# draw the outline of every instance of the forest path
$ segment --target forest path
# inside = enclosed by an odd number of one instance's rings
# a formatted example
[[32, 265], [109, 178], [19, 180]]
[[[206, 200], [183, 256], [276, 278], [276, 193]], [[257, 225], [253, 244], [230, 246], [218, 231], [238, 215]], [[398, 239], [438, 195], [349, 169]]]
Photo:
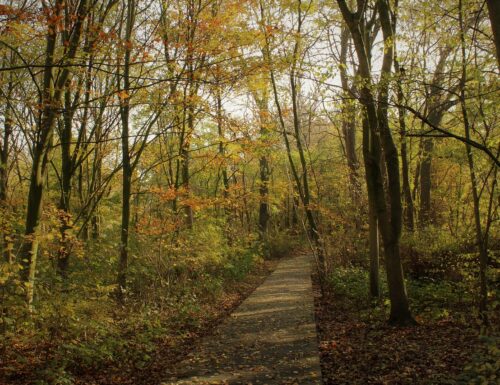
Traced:
[[257, 384], [282, 385], [321, 385], [321, 376], [315, 320], [311, 279], [311, 256], [299, 255], [281, 261], [274, 272], [250, 295], [212, 335], [203, 340], [199, 347], [185, 360], [179, 363], [174, 371], [167, 374], [167, 379], [162, 385], [226, 384], [237, 385]]

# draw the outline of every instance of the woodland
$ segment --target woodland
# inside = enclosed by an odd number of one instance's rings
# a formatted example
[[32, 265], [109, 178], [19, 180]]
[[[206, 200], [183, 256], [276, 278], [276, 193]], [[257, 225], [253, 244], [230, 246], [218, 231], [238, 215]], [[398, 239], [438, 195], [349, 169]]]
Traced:
[[175, 364], [258, 285], [280, 260], [298, 252], [314, 255], [314, 282], [320, 353], [324, 384], [494, 384], [500, 382], [500, 248], [498, 175], [500, 147], [500, 1], [491, 0], [4, 0], [0, 4], [0, 384], [160, 384], [162, 367]]

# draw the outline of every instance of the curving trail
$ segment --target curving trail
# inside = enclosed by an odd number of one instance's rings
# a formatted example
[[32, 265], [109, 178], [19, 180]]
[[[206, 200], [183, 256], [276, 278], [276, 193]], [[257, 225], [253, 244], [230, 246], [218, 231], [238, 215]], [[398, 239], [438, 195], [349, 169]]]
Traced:
[[176, 371], [168, 374], [162, 385], [239, 384], [243, 385], [256, 384], [282, 385], [286, 384], [309, 385], [321, 385], [321, 377], [311, 281], [310, 277], [312, 258], [306, 255], [299, 255], [280, 262], [276, 269], [259, 288], [257, 288], [217, 330], [214, 335], [206, 338], [201, 344], [199, 348], [184, 361], [178, 364]]

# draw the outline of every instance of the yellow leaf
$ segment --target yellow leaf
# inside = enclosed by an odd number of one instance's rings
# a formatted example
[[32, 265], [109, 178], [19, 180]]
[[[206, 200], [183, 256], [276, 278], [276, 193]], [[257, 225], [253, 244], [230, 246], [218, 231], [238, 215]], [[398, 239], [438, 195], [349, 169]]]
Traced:
[[123, 90], [118, 93], [118, 97], [122, 100], [124, 100], [128, 98], [129, 98], [129, 94], [124, 90]]

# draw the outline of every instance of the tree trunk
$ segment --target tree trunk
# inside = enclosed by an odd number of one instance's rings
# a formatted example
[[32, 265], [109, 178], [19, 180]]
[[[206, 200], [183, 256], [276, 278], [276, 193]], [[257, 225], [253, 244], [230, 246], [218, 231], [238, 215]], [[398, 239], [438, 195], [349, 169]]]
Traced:
[[493, 36], [495, 44], [496, 53], [498, 66], [500, 70], [500, 1], [496, 0], [487, 0], [487, 3]]
[[389, 220], [384, 219], [385, 214], [381, 223], [386, 256], [385, 261], [391, 306], [389, 322], [397, 325], [416, 324], [410, 312], [405, 285], [400, 253], [400, 240], [402, 225], [402, 210], [401, 189], [398, 152], [389, 127], [388, 116], [388, 104], [389, 84], [394, 52], [393, 27], [391, 19], [388, 0], [377, 0], [377, 7], [381, 24], [385, 46], [382, 67], [378, 109], [377, 114], [379, 121], [379, 127], [388, 178], [388, 191], [390, 207]]
[[[269, 192], [269, 179], [270, 173], [268, 159], [264, 152], [259, 159], [259, 178], [260, 176], [259, 191], [260, 198], [259, 207], [259, 212], [258, 227], [260, 236], [262, 240], [266, 240], [268, 229], [268, 223], [270, 215], [269, 210], [268, 196]], [[255, 97], [258, 106], [259, 112], [260, 138], [264, 147], [265, 147], [268, 135], [269, 135], [269, 115], [267, 90], [263, 90], [262, 98]]]
[[[364, 9], [358, 9], [357, 13], [352, 13], [344, 0], [337, 0], [344, 19], [351, 32], [359, 62], [359, 73], [362, 80], [360, 87], [360, 100], [366, 109], [368, 126], [373, 137], [380, 136], [388, 177], [388, 203], [385, 194], [380, 166], [374, 167], [376, 174], [376, 204], [380, 229], [384, 246], [388, 285], [391, 304], [389, 323], [400, 325], [415, 324], [414, 320], [410, 313], [404, 281], [399, 249], [399, 241], [401, 233], [402, 212], [398, 153], [388, 126], [387, 114], [388, 82], [393, 60], [392, 26], [387, 2], [383, 0], [377, 1], [377, 7], [383, 32], [385, 46], [382, 67], [382, 78], [379, 85], [380, 87], [378, 109], [372, 91], [372, 79], [368, 56], [360, 25], [365, 25], [364, 16]], [[390, 213], [387, 205], [390, 204]]]
[[369, 255], [370, 259], [369, 282], [369, 292], [371, 297], [376, 298], [380, 297], [379, 272], [379, 235], [377, 209], [376, 195], [377, 173], [376, 171], [380, 164], [380, 155], [378, 137], [372, 135], [370, 131], [369, 125], [366, 115], [363, 120], [363, 153], [365, 169], [365, 174], [367, 187], [369, 208], [368, 212], [369, 220]]
[[402, 191], [405, 204], [403, 212], [404, 214], [404, 222], [407, 230], [413, 233], [415, 224], [414, 215], [414, 207], [409, 178], [409, 167], [406, 130], [405, 111], [403, 107], [404, 101], [404, 96], [402, 86], [402, 77], [403, 75], [400, 69], [399, 62], [395, 55], [394, 62], [395, 70], [398, 76], [396, 85], [397, 87], [398, 112], [398, 116], [401, 140], [400, 148], [401, 146], [402, 176]]
[[[477, 246], [479, 253], [479, 318], [486, 324], [488, 324], [487, 308], [488, 294], [487, 270], [488, 266], [488, 253], [486, 239], [484, 235], [481, 222], [480, 197], [478, 186], [478, 180], [475, 169], [471, 145], [466, 142], [466, 150], [472, 188], [474, 219]], [[465, 31], [463, 20], [462, 0], [459, 0], [459, 16], [461, 45], [462, 61], [461, 65], [462, 71], [460, 82], [460, 102], [466, 140], [470, 140], [470, 125], [468, 117], [466, 101], [466, 85], [467, 73], [466, 54]], [[499, 6], [496, 10], [500, 10]]]
[[[349, 40], [350, 34], [348, 29], [344, 27], [341, 32], [340, 72], [341, 81], [343, 92], [342, 109], [341, 113], [342, 125], [342, 132], [345, 144], [345, 151], [349, 173], [351, 197], [353, 207], [358, 208], [360, 203], [361, 185], [359, 179], [359, 162], [356, 153], [356, 119], [355, 106], [348, 80], [347, 71], [347, 54], [349, 46]], [[356, 212], [356, 227], [359, 228], [360, 224]]]
[[119, 82], [118, 86], [122, 94], [120, 105], [120, 113], [122, 129], [122, 137], [121, 141], [122, 149], [122, 211], [120, 252], [118, 266], [117, 285], [118, 283], [118, 300], [123, 302], [125, 293], [127, 286], [127, 279], [129, 252], [130, 203], [132, 176], [132, 166], [130, 156], [130, 148], [129, 139], [130, 135], [129, 128], [130, 102], [130, 64], [132, 45], [132, 33], [135, 16], [135, 0], [128, 0], [127, 5], [126, 31], [125, 34], [125, 54], [123, 68], [123, 87], [121, 87], [121, 81], [119, 76], [118, 80]]
[[61, 132], [61, 194], [59, 203], [60, 229], [60, 244], [58, 259], [58, 272], [62, 277], [66, 276], [68, 266], [70, 251], [70, 246], [67, 237], [71, 227], [71, 216], [70, 205], [72, 184], [73, 166], [71, 154], [72, 132], [73, 110], [71, 100], [71, 94], [69, 89], [70, 85], [67, 83], [64, 97], [65, 101], [65, 109], [63, 115], [63, 120]]
[[434, 138], [423, 138], [422, 151], [422, 158], [420, 166], [420, 196], [419, 219], [420, 228], [424, 228], [431, 223], [431, 215], [432, 211], [431, 206], [432, 173], [431, 167], [434, 144]]
[[[37, 256], [39, 244], [38, 231], [42, 210], [43, 187], [47, 176], [50, 152], [51, 153], [54, 130], [61, 102], [62, 91], [70, 76], [70, 67], [65, 67], [54, 77], [54, 57], [56, 50], [58, 27], [58, 22], [65, 4], [62, 0], [57, 0], [53, 8], [45, 11], [54, 16], [47, 21], [48, 25], [47, 41], [45, 52], [45, 62], [43, 76], [43, 87], [40, 100], [41, 112], [38, 120], [36, 137], [33, 149], [33, 160], [28, 197], [28, 203], [25, 228], [25, 238], [21, 250], [21, 276], [26, 286], [26, 300], [30, 310], [33, 302]], [[83, 24], [87, 14], [87, 0], [81, 0], [78, 7], [74, 25], [66, 55], [67, 60], [71, 61], [76, 56]]]
[[[432, 161], [434, 146], [434, 138], [429, 137], [422, 140], [422, 156], [419, 175], [420, 189], [419, 227], [423, 228], [433, 222], [432, 216], [433, 212], [431, 199], [432, 183]], [[427, 118], [432, 125], [439, 126], [446, 110], [452, 105], [449, 101], [450, 94], [443, 100], [443, 84], [444, 72], [447, 59], [452, 50], [450, 46], [446, 46], [441, 52], [430, 87], [430, 92], [426, 100]]]
[[7, 263], [13, 263], [14, 259], [14, 255], [12, 251], [14, 247], [11, 236], [11, 226], [7, 222], [8, 215], [5, 215], [11, 210], [7, 201], [8, 187], [9, 155], [9, 145], [13, 128], [11, 99], [13, 90], [13, 83], [10, 78], [7, 88], [6, 101], [4, 116], [4, 130], [2, 140], [0, 143], [0, 211], [3, 215], [2, 221], [4, 221], [2, 231], [2, 243], [1, 248], [3, 257]]
[[[279, 122], [285, 143], [289, 163], [292, 175], [301, 201], [304, 208], [309, 229], [309, 236], [315, 252], [317, 260], [320, 279], [324, 278], [326, 266], [324, 246], [323, 247], [315, 218], [310, 205], [311, 201], [308, 178], [307, 164], [302, 144], [298, 104], [296, 69], [298, 62], [300, 39], [295, 40], [292, 67], [290, 74], [290, 78], [294, 134], [299, 155], [301, 167], [301, 176], [299, 173], [292, 157], [291, 148], [291, 144], [286, 129], [283, 112], [278, 94], [277, 84], [272, 65], [270, 47], [267, 34], [264, 49], [264, 58], [269, 66], [269, 71], [271, 83], [275, 104], [277, 109]], [[297, 36], [300, 36], [303, 19], [300, 1], [297, 9], [298, 13]], [[264, 8], [262, 1], [260, 3], [261, 20], [265, 21]]]
[[225, 154], [224, 133], [222, 111], [222, 100], [219, 89], [217, 90], [216, 101], [216, 106], [217, 124], [219, 139], [219, 155], [221, 156], [223, 163], [221, 174], [222, 174], [223, 188], [224, 188], [223, 193], [224, 198], [228, 199], [229, 185], [229, 180], [227, 171], [227, 167], [225, 163]]

